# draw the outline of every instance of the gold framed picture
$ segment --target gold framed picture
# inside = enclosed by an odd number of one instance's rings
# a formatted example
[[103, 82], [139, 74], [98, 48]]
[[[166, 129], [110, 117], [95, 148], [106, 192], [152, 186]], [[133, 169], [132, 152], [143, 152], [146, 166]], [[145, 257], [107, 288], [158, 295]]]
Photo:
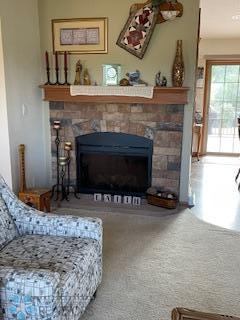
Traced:
[[107, 53], [108, 49], [108, 23], [107, 18], [79, 18], [75, 19], [56, 19], [52, 20], [52, 26], [53, 48], [54, 53], [57, 51], [61, 53], [66, 52], [73, 54], [86, 54], [103, 53]]

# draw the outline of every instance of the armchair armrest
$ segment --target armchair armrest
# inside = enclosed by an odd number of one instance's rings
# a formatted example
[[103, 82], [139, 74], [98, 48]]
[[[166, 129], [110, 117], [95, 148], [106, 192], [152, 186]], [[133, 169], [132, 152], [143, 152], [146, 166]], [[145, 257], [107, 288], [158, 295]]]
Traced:
[[47, 213], [47, 214], [29, 207], [19, 200], [2, 179], [0, 179], [0, 192], [4, 200], [13, 219], [17, 226], [18, 230], [21, 235], [28, 234], [50, 235], [57, 236], [79, 237], [96, 239], [98, 242], [102, 243], [102, 221], [98, 218], [85, 218], [68, 215], [60, 215]]
[[27, 214], [26, 212], [20, 219], [13, 217], [20, 233], [21, 234], [34, 234], [43, 235], [62, 236], [73, 237], [90, 238], [102, 242], [102, 221], [97, 218], [82, 217], [78, 217], [70, 215], [46, 214], [36, 210], [30, 209]]

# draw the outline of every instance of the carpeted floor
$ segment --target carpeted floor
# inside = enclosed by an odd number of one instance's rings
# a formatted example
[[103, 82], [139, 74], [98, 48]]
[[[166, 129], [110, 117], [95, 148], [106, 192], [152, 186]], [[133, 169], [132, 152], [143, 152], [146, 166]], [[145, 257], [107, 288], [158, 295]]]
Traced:
[[187, 210], [179, 214], [158, 217], [110, 213], [96, 213], [72, 209], [61, 209], [57, 211], [83, 216], [97, 216], [103, 218], [104, 228], [104, 274], [102, 284], [98, 291], [97, 298], [88, 307], [81, 320], [160, 320], [170, 319], [171, 310], [178, 306], [204, 311], [240, 316], [240, 233], [226, 230], [200, 221]]

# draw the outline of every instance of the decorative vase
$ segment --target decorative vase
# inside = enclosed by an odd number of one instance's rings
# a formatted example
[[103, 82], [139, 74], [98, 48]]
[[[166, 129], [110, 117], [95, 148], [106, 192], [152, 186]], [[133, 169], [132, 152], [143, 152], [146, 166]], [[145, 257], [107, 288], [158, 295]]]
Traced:
[[182, 40], [178, 40], [177, 42], [177, 46], [175, 58], [172, 71], [172, 82], [174, 87], [181, 87], [183, 86], [184, 76], [184, 65], [182, 49]]

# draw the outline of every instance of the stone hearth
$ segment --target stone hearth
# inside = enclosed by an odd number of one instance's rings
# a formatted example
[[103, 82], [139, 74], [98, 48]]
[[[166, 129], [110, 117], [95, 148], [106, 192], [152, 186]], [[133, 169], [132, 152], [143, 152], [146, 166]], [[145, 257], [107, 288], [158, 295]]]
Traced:
[[[71, 173], [72, 183], [75, 183], [76, 173], [75, 137], [95, 132], [119, 132], [132, 134], [146, 137], [152, 139], [154, 147], [152, 169], [152, 186], [161, 186], [172, 190], [179, 194], [180, 173], [183, 124], [184, 105], [176, 105], [114, 104], [80, 103], [60, 102], [50, 102], [50, 119], [52, 124], [54, 120], [60, 120], [63, 128], [60, 132], [61, 141], [71, 141], [73, 144], [71, 168]], [[52, 154], [52, 176], [55, 183], [56, 177], [56, 150], [54, 141], [56, 132], [51, 128]]]

